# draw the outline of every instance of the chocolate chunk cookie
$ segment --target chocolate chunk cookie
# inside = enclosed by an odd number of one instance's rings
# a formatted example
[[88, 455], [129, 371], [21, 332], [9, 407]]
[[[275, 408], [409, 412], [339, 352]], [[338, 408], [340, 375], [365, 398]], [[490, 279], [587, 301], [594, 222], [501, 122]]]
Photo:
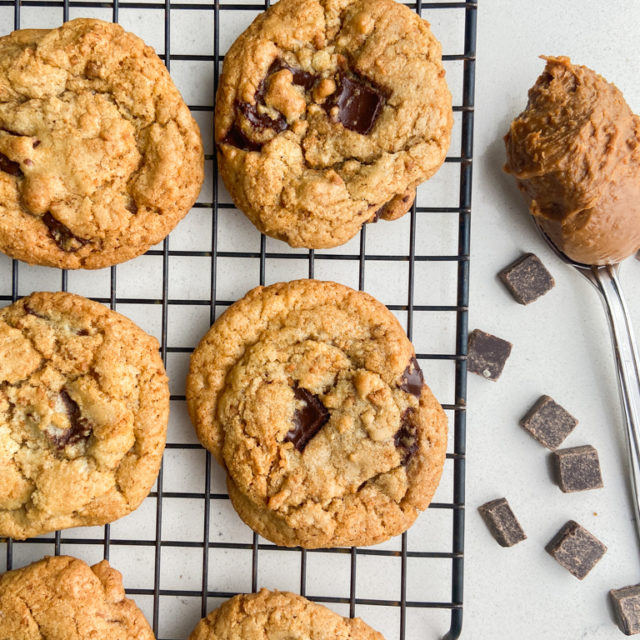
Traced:
[[433, 175], [445, 159], [452, 126], [451, 99], [441, 62], [441, 46], [430, 31], [428, 23], [410, 9], [393, 0], [281, 0], [266, 11], [235, 41], [225, 58], [216, 104], [216, 135], [220, 171], [235, 202], [261, 231], [297, 247], [321, 248], [339, 246], [354, 236], [363, 224], [380, 218], [395, 219], [409, 210], [416, 186]]
[[133, 258], [163, 239], [187, 213], [195, 201], [203, 180], [203, 151], [198, 127], [159, 57], [142, 40], [117, 25], [93, 19], [75, 19], [54, 30], [20, 30], [0, 39], [0, 250], [26, 262], [62, 268], [101, 268]]
[[135, 603], [125, 597], [121, 574], [110, 566], [106, 560], [90, 567], [81, 560], [68, 556], [46, 558], [24, 568], [8, 572], [0, 577], [0, 638], [16, 640], [89, 640], [154, 640], [153, 632]]
[[229, 496], [242, 519], [262, 536], [278, 544], [310, 548], [374, 544], [405, 531], [429, 503], [439, 481], [445, 456], [447, 429], [445, 414], [425, 383], [411, 344], [392, 312], [370, 296], [335, 283], [301, 280], [256, 288], [229, 308], [209, 330], [192, 356], [187, 385], [187, 405], [200, 439], [227, 471]]
[[236, 596], [224, 603], [200, 621], [188, 640], [262, 640], [266, 638], [308, 638], [314, 640], [384, 640], [383, 636], [371, 628], [358, 618], [352, 619], [345, 618], [320, 605], [294, 594], [263, 589], [258, 593]]
[[165, 443], [169, 406], [168, 382], [155, 339], [146, 334], [129, 320], [98, 303], [67, 293], [35, 293], [0, 311], [0, 535], [21, 539], [72, 526], [100, 525], [114, 520], [136, 509], [148, 493], [157, 475]]

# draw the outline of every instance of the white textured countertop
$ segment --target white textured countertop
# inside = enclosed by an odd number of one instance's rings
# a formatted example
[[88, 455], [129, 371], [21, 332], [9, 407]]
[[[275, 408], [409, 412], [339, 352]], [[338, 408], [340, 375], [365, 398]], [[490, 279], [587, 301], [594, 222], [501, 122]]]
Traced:
[[[640, 582], [640, 549], [630, 508], [622, 419], [606, 319], [596, 292], [583, 278], [559, 261], [539, 239], [511, 178], [501, 172], [505, 151], [502, 139], [511, 119], [525, 107], [527, 91], [544, 67], [538, 54], [569, 55], [574, 62], [589, 66], [620, 87], [634, 112], [640, 111], [640, 60], [637, 41], [640, 30], [639, 2], [484, 0], [479, 6], [473, 201], [470, 324], [511, 341], [515, 346], [501, 379], [494, 383], [469, 375], [465, 616], [463, 639], [509, 638], [563, 640], [624, 637], [613, 624], [607, 590]], [[605, 488], [580, 494], [563, 494], [551, 479], [547, 451], [517, 425], [520, 419], [541, 393], [552, 396], [581, 421], [562, 446], [593, 445], [599, 450]], [[543, 550], [545, 545], [569, 518], [578, 521], [607, 545], [609, 550], [585, 581], [575, 579]], [[525, 251], [535, 252], [552, 272], [557, 286], [548, 294], [526, 308], [514, 302], [495, 274]], [[500, 548], [490, 536], [476, 509], [481, 503], [505, 495], [528, 535], [528, 540], [510, 549]], [[622, 280], [636, 330], [640, 333], [640, 262], [630, 259], [622, 267]]]

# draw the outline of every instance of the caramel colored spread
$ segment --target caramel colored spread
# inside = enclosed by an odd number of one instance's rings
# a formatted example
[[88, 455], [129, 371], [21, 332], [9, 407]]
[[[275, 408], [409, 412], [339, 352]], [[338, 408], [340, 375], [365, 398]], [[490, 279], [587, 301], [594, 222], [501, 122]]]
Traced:
[[530, 90], [527, 107], [513, 122], [505, 139], [507, 155], [506, 171], [514, 175], [539, 225], [559, 249], [576, 262], [591, 264], [606, 264], [618, 262], [640, 249], [640, 118], [633, 114], [619, 89], [586, 67], [573, 65], [567, 57], [545, 57], [547, 67]]

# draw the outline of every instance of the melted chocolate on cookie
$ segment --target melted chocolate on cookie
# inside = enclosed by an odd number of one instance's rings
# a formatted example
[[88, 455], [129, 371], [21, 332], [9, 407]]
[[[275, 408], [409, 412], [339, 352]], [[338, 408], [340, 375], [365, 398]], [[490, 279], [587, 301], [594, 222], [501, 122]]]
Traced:
[[402, 413], [400, 429], [394, 434], [394, 442], [397, 449], [403, 450], [401, 462], [403, 466], [407, 465], [418, 449], [416, 428], [412, 421], [412, 417], [415, 412], [414, 408], [408, 408]]
[[295, 447], [299, 452], [303, 452], [309, 442], [327, 422], [330, 416], [329, 412], [318, 397], [307, 390], [297, 386], [293, 388], [296, 400], [302, 401], [305, 405], [300, 409], [296, 409], [293, 418], [293, 428], [289, 431], [285, 437], [285, 441], [293, 443]]
[[77, 237], [72, 233], [70, 229], [56, 219], [48, 212], [42, 218], [43, 223], [48, 227], [52, 238], [61, 250], [68, 252], [73, 252], [78, 250], [89, 242], [89, 240]]
[[50, 436], [52, 442], [56, 448], [62, 449], [68, 445], [73, 445], [81, 440], [86, 439], [91, 435], [92, 429], [91, 423], [87, 418], [83, 417], [78, 405], [71, 397], [65, 389], [62, 389], [59, 394], [60, 399], [64, 406], [70, 425], [69, 429], [65, 430], [63, 434], [56, 436]]
[[5, 155], [0, 153], [0, 171], [16, 177], [22, 177], [23, 173], [18, 163], [12, 161]]
[[402, 376], [402, 383], [398, 385], [400, 389], [419, 398], [421, 394], [424, 381], [422, 372], [415, 356], [413, 356], [410, 361]]
[[338, 79], [338, 91], [325, 103], [325, 108], [330, 114], [337, 106], [337, 119], [344, 127], [363, 135], [368, 135], [373, 128], [386, 102], [384, 90], [365, 78], [355, 74], [341, 75]]
[[[277, 134], [289, 128], [286, 118], [281, 114], [276, 120], [258, 110], [259, 106], [264, 106], [268, 80], [274, 74], [283, 69], [289, 70], [292, 74], [294, 84], [303, 87], [307, 92], [312, 89], [317, 79], [315, 75], [287, 65], [284, 61], [276, 59], [269, 69], [265, 78], [261, 81], [255, 94], [255, 104], [240, 101], [236, 102], [236, 110], [245, 117], [249, 124], [259, 133], [269, 129], [273, 130]], [[234, 123], [228, 132], [223, 141], [245, 151], [261, 151], [263, 143], [256, 142], [248, 137], [237, 123]]]

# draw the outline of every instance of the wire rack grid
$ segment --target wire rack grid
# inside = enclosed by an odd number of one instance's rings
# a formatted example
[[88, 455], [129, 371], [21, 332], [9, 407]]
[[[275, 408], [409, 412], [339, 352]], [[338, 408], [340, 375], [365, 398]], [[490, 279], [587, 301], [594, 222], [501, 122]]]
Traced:
[[[126, 588], [147, 616], [159, 640], [185, 639], [199, 618], [230, 596], [264, 587], [293, 590], [344, 615], [358, 615], [383, 632], [387, 640], [438, 637], [457, 639], [462, 627], [467, 327], [477, 1], [406, 3], [429, 21], [444, 44], [444, 62], [454, 98], [454, 135], [450, 154], [439, 174], [419, 190], [415, 206], [404, 220], [364, 227], [359, 236], [343, 247], [326, 251], [297, 251], [257, 233], [237, 211], [217, 177], [213, 137], [213, 102], [225, 49], [269, 2], [178, 1], [0, 0], [0, 32], [27, 27], [54, 27], [73, 17], [90, 16], [118, 21], [156, 47], [185, 97], [204, 134], [207, 176], [201, 197], [190, 214], [169, 237], [137, 260], [97, 272], [71, 272], [29, 266], [0, 255], [0, 304], [7, 304], [34, 290], [68, 290], [90, 297], [122, 312], [158, 338], [171, 381], [171, 418], [165, 459], [153, 491], [134, 514], [103, 527], [73, 529], [24, 541], [1, 540], [0, 569], [13, 569], [50, 554], [71, 554], [93, 563], [105, 558], [123, 573]], [[311, 551], [278, 548], [249, 531], [231, 509], [221, 471], [195, 439], [185, 411], [184, 378], [190, 352], [211, 322], [250, 287], [294, 277], [334, 279], [377, 295], [398, 317], [413, 340], [427, 379], [450, 417], [450, 440], [442, 483], [433, 503], [407, 534], [375, 547]]]

